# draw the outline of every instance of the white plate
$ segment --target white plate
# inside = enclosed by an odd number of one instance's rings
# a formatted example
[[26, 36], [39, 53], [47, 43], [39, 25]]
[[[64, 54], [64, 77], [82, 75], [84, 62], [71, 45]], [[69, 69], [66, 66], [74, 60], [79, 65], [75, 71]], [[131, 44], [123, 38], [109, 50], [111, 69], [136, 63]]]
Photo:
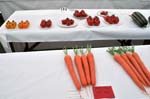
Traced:
[[63, 28], [72, 28], [77, 26], [78, 25], [76, 21], [77, 20], [72, 19], [74, 20], [74, 24], [69, 26], [65, 25], [64, 26], [61, 21], [62, 20], [58, 21], [58, 26], [62, 27]]
[[[105, 16], [106, 16], [106, 15], [102, 15], [101, 12], [103, 11], [99, 11], [98, 10], [97, 15], [102, 17]], [[107, 15], [112, 16], [111, 15], [113, 14], [109, 11], [106, 11], [109, 13]]]

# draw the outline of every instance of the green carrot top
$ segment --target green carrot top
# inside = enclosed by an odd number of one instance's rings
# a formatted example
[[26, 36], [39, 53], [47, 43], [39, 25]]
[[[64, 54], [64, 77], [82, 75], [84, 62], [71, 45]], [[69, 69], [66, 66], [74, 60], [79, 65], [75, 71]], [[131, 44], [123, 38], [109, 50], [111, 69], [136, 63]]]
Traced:
[[68, 55], [68, 52], [66, 48], [63, 49], [65, 50], [63, 50], [65, 55]]
[[117, 49], [114, 47], [110, 48], [109, 47], [107, 51], [106, 49], [107, 52], [114, 56], [116, 54], [115, 50]]
[[76, 48], [74, 48], [74, 51], [75, 55], [78, 55], [78, 49]]
[[129, 48], [128, 46], [128, 51], [132, 53], [134, 53], [135, 49], [134, 50], [134, 46], [133, 46]]
[[108, 52], [112, 55], [117, 54], [115, 53], [120, 54], [129, 52], [134, 53], [134, 47], [133, 46], [131, 47], [125, 46], [121, 47], [121, 46], [117, 48], [116, 47], [108, 48], [107, 52]]
[[82, 47], [81, 49], [80, 47], [80, 52], [82, 55], [85, 54]]
[[87, 51], [88, 53], [91, 52], [91, 48], [92, 46], [91, 45], [87, 45]]
[[122, 46], [124, 47], [119, 47], [118, 50], [119, 54], [126, 53], [128, 52], [128, 47], [126, 46]]

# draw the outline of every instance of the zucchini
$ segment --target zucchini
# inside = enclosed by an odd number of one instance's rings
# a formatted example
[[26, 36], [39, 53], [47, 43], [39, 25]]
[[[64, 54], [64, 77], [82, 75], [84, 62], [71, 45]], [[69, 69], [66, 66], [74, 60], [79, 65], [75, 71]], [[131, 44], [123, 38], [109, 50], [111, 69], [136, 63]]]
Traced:
[[[138, 26], [143, 27], [145, 26], [143, 25], [145, 25], [141, 19], [134, 14], [131, 15], [135, 18], [135, 21], [137, 21], [136, 24], [137, 22], [141, 25]], [[138, 24], [137, 23], [137, 25], [138, 25]]]
[[131, 17], [135, 24], [136, 24], [140, 27], [146, 27], [148, 23], [148, 22], [144, 16], [139, 12], [133, 12], [131, 16]]
[[143, 27], [143, 25], [138, 21], [137, 20], [132, 14], [131, 17], [134, 23], [140, 27]]
[[141, 18], [141, 19], [145, 24], [146, 26], [148, 23], [148, 22], [146, 18], [143, 16], [145, 15], [143, 15], [139, 12], [135, 12], [136, 15], [140, 18]]

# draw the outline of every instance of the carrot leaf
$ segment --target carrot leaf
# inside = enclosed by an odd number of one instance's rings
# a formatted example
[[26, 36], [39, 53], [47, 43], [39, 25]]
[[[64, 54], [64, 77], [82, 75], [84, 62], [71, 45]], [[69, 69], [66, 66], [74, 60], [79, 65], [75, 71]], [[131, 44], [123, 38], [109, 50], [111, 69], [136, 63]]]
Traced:
[[122, 48], [124, 53], [127, 53], [129, 49], [127, 48], [129, 47], [125, 46], [123, 47]]
[[114, 56], [115, 52], [115, 47], [111, 47], [113, 48], [108, 48], [108, 50], [106, 50], [107, 52]]
[[130, 47], [127, 47], [127, 51], [133, 53], [134, 53], [134, 46]]
[[67, 55], [68, 55], [68, 52], [66, 48], [64, 46], [64, 54]]
[[115, 52], [119, 54], [123, 53], [123, 48], [119, 46], [118, 49], [114, 50]]
[[83, 56], [84, 53], [83, 48], [84, 47], [80, 48], [80, 52]]
[[77, 46], [75, 49], [74, 47], [74, 51], [75, 55], [78, 55], [78, 51]]
[[91, 52], [91, 45], [87, 45], [87, 51], [90, 52]]
[[134, 46], [131, 47], [131, 52], [134, 53], [135, 51]]

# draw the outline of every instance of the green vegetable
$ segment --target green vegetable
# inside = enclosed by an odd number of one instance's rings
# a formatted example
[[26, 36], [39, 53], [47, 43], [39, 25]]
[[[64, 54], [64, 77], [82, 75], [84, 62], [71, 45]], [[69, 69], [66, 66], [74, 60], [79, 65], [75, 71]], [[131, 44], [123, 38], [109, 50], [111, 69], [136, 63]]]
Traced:
[[146, 27], [148, 23], [147, 19], [143, 16], [145, 15], [143, 15], [139, 12], [133, 12], [131, 16], [132, 19], [134, 23], [140, 27]]

